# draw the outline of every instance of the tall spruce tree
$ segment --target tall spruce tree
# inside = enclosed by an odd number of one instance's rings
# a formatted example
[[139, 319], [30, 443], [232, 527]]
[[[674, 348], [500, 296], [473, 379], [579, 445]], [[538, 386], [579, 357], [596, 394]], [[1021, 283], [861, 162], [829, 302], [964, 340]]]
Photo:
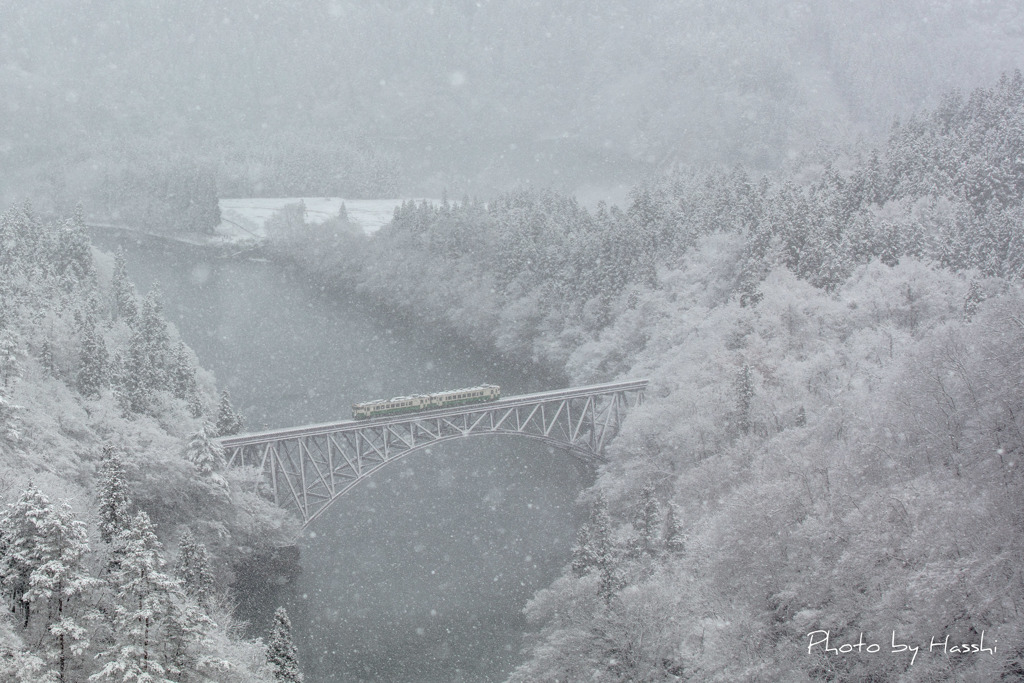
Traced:
[[223, 468], [225, 464], [224, 457], [224, 450], [212, 435], [213, 426], [205, 422], [201, 430], [192, 436], [186, 448], [185, 456], [188, 461], [194, 464], [201, 474], [209, 474]]
[[172, 391], [176, 397], [186, 401], [188, 405], [190, 413], [193, 417], [201, 417], [203, 408], [196, 378], [196, 371], [184, 342], [180, 340], [173, 354], [171, 376]]
[[282, 683], [301, 683], [304, 679], [298, 664], [297, 651], [292, 640], [291, 623], [284, 607], [279, 607], [274, 614], [274, 625], [272, 629], [267, 652], [267, 658], [275, 681]]
[[147, 294], [140, 307], [130, 345], [129, 359], [134, 366], [133, 371], [139, 373], [141, 383], [149, 394], [170, 388], [167, 369], [170, 365], [171, 353], [167, 324], [162, 315], [163, 305], [159, 285], [154, 285], [153, 289]]
[[120, 407], [125, 416], [129, 417], [133, 414], [143, 414], [149, 409], [153, 401], [152, 385], [155, 374], [149, 361], [144, 340], [140, 331], [134, 331], [124, 354], [116, 357], [117, 377], [115, 392]]
[[145, 512], [139, 512], [115, 540], [121, 549], [118, 563], [108, 574], [107, 581], [114, 595], [115, 605], [111, 625], [115, 640], [108, 649], [98, 655], [102, 667], [91, 679], [111, 679], [121, 681], [163, 681], [180, 672], [175, 665], [175, 651], [181, 646], [169, 647], [169, 636], [182, 637], [186, 640], [198, 640], [202, 633], [192, 628], [184, 637], [176, 632], [183, 626], [174, 617], [178, 610], [177, 603], [184, 599], [177, 581], [165, 573], [161, 547], [150, 519]]
[[32, 605], [27, 595], [31, 587], [31, 577], [46, 561], [42, 544], [42, 531], [52, 511], [50, 503], [41, 491], [29, 482], [17, 500], [8, 506], [2, 525], [4, 544], [4, 552], [0, 560], [0, 583], [10, 602], [10, 609], [18, 618], [23, 629], [28, 627], [32, 612]]
[[120, 456], [114, 446], [108, 444], [104, 446], [98, 486], [99, 520], [100, 537], [103, 542], [109, 544], [113, 542], [116, 536], [126, 529], [130, 525], [132, 504], [125, 472]]
[[97, 327], [95, 319], [87, 315], [84, 321], [79, 354], [80, 358], [80, 366], [76, 378], [76, 384], [82, 395], [88, 397], [99, 396], [100, 392], [107, 384], [107, 377], [109, 357], [104, 340]]
[[598, 594], [606, 604], [609, 604], [615, 595], [625, 584], [619, 568], [618, 558], [611, 537], [611, 521], [603, 495], [599, 492], [592, 506], [590, 517], [588, 524], [590, 541], [590, 546], [587, 553], [593, 568], [599, 573]]
[[122, 319], [131, 320], [136, 314], [138, 309], [134, 286], [128, 278], [125, 252], [122, 246], [115, 254], [115, 262], [111, 287], [113, 320]]
[[228, 391], [224, 390], [221, 393], [216, 425], [216, 435], [221, 436], [233, 435], [240, 432], [244, 425], [242, 418], [236, 413], [231, 403]]
[[175, 574], [181, 582], [186, 594], [192, 598], [205, 610], [209, 609], [214, 584], [214, 580], [210, 568], [207, 550], [205, 545], [197, 542], [191, 530], [186, 527], [180, 538], [178, 555], [175, 567]]
[[48, 661], [54, 666], [57, 680], [62, 682], [70, 680], [68, 670], [89, 645], [88, 632], [85, 621], [88, 616], [82, 606], [82, 598], [99, 583], [88, 574], [84, 560], [90, 549], [87, 542], [88, 534], [85, 524], [75, 519], [70, 506], [65, 501], [45, 516], [39, 530], [38, 552], [43, 563], [30, 574], [30, 587], [24, 597], [28, 602], [36, 605], [34, 612], [46, 615], [46, 631], [50, 637], [44, 649]]

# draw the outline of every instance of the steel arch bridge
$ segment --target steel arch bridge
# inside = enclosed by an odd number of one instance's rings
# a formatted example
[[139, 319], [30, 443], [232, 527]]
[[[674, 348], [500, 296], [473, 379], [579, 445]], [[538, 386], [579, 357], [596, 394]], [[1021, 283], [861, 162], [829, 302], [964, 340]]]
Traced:
[[642, 379], [507, 397], [491, 402], [367, 420], [348, 420], [220, 438], [229, 467], [259, 467], [268, 481], [276, 504], [296, 511], [306, 526], [322, 514], [332, 503], [386, 465], [434, 444], [463, 437], [491, 434], [518, 435], [554, 444], [587, 461], [600, 460], [605, 446], [617, 431], [628, 409], [640, 405], [649, 380]]

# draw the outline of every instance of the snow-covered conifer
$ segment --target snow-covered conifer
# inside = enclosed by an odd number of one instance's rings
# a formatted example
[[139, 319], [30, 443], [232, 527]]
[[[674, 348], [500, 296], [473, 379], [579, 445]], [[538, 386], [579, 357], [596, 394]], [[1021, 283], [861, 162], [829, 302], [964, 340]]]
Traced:
[[39, 355], [39, 360], [40, 364], [46, 373], [51, 376], [56, 376], [56, 365], [53, 352], [53, 345], [49, 337], [45, 337], [41, 345]]
[[144, 413], [149, 409], [153, 399], [153, 387], [158, 371], [153, 368], [146, 350], [145, 342], [140, 332], [136, 331], [131, 336], [125, 355], [119, 357], [117, 380], [115, 391], [120, 405], [126, 416], [137, 413]]
[[186, 401], [188, 405], [190, 414], [194, 417], [200, 417], [203, 412], [202, 398], [199, 391], [196, 376], [196, 370], [184, 342], [180, 341], [174, 351], [171, 372], [171, 384], [174, 395]]
[[210, 568], [207, 550], [204, 544], [197, 542], [191, 530], [187, 527], [181, 535], [177, 560], [175, 566], [175, 574], [182, 583], [185, 593], [196, 601], [203, 609], [208, 609], [214, 584], [214, 580]]
[[213, 427], [205, 422], [201, 430], [192, 436], [187, 446], [185, 455], [187, 460], [195, 465], [201, 474], [209, 474], [224, 467], [224, 450], [211, 434]]
[[591, 531], [594, 555], [599, 577], [598, 594], [607, 604], [623, 586], [624, 582], [618, 567], [618, 561], [611, 537], [611, 521], [603, 495], [599, 493], [593, 504], [589, 524]]
[[225, 390], [221, 392], [216, 425], [216, 435], [221, 436], [233, 435], [240, 432], [244, 425], [242, 418], [235, 411], [231, 403], [229, 392]]
[[291, 623], [284, 607], [279, 607], [274, 614], [274, 625], [272, 629], [267, 652], [267, 659], [272, 671], [275, 681], [282, 683], [301, 683], [304, 679], [298, 664], [297, 651], [292, 640]]
[[89, 679], [94, 680], [112, 679], [119, 681], [164, 681], [176, 673], [173, 658], [167, 642], [168, 626], [175, 611], [174, 602], [184, 599], [178, 582], [164, 572], [165, 563], [153, 525], [145, 512], [139, 512], [132, 519], [128, 527], [119, 534], [116, 540], [121, 550], [118, 563], [107, 576], [116, 602], [111, 625], [115, 640], [108, 649], [98, 655], [102, 668]]
[[664, 545], [666, 550], [671, 553], [678, 553], [684, 551], [683, 525], [677, 505], [670, 502], [666, 513], [665, 522]]
[[15, 503], [10, 504], [3, 519], [4, 552], [0, 560], [0, 580], [5, 594], [10, 601], [11, 611], [20, 616], [19, 623], [24, 627], [28, 627], [31, 616], [31, 603], [26, 597], [29, 590], [32, 574], [46, 562], [42, 547], [42, 530], [52, 509], [45, 495], [30, 482]]
[[168, 375], [167, 370], [171, 356], [169, 337], [166, 321], [162, 317], [162, 300], [158, 284], [146, 296], [140, 307], [129, 349], [129, 360], [134, 366], [133, 370], [140, 375], [141, 385], [150, 393], [168, 388]]
[[5, 329], [0, 335], [0, 384], [5, 388], [10, 388], [16, 380], [21, 377], [22, 369], [20, 358], [22, 352], [18, 340], [13, 332]]
[[124, 468], [119, 455], [113, 446], [107, 444], [103, 449], [103, 458], [99, 475], [98, 491], [99, 513], [99, 527], [101, 539], [104, 543], [111, 543], [119, 533], [130, 525], [132, 504]]
[[77, 387], [82, 394], [87, 397], [98, 396], [102, 388], [106, 386], [109, 357], [104, 340], [98, 329], [94, 319], [89, 315], [84, 322], [80, 350], [80, 366], [76, 378]]
[[40, 538], [37, 547], [42, 564], [31, 573], [29, 580], [30, 586], [23, 599], [34, 605], [36, 614], [46, 614], [46, 629], [50, 638], [44, 649], [48, 661], [54, 666], [58, 681], [68, 681], [68, 669], [88, 646], [88, 633], [83, 619], [85, 615], [80, 604], [81, 598], [99, 582], [89, 576], [84, 565], [84, 557], [90, 550], [87, 541], [88, 534], [84, 523], [75, 519], [70, 507], [65, 501], [44, 517], [39, 529]]
[[71, 288], [85, 282], [91, 282], [95, 276], [95, 270], [88, 235], [83, 226], [76, 225], [74, 221], [66, 221], [63, 227], [56, 232], [55, 259], [54, 267], [65, 288]]
[[119, 248], [115, 255], [115, 262], [112, 283], [112, 302], [113, 316], [115, 320], [120, 318], [131, 320], [136, 315], [138, 308], [136, 301], [135, 288], [128, 278], [124, 248]]

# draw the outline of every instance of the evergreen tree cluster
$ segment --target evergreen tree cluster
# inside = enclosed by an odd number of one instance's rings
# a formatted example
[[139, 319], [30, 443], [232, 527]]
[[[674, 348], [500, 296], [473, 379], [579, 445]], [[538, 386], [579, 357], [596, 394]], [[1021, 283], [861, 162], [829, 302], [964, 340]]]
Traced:
[[[34, 355], [45, 372], [76, 387], [84, 397], [95, 398], [112, 389], [126, 415], [157, 413], [170, 395], [184, 402], [191, 417], [202, 417], [206, 401], [198, 383], [196, 361], [181, 341], [172, 346], [171, 333], [163, 316], [160, 292], [156, 288], [139, 301], [129, 277], [123, 251], [116, 254], [110, 287], [101, 289], [80, 210], [73, 219], [44, 222], [27, 207], [8, 210], [0, 216], [0, 295], [0, 381], [9, 392], [20, 353]], [[110, 298], [103, 306], [103, 295]]]
[[83, 397], [96, 398], [113, 389], [125, 414], [153, 414], [171, 396], [184, 402], [193, 418], [203, 415], [205, 401], [196, 378], [197, 367], [192, 356], [181, 342], [172, 346], [171, 332], [163, 316], [159, 290], [155, 288], [140, 301], [128, 277], [124, 253], [117, 252], [109, 288], [100, 285], [80, 210], [71, 220], [43, 221], [27, 206], [11, 209], [0, 215], [0, 343], [0, 383], [9, 391], [22, 356], [33, 356], [49, 375], [76, 387]]
[[[0, 502], [12, 502], [0, 524], [0, 591], [10, 608], [10, 617], [0, 619], [0, 680], [32, 682], [62, 680], [272, 681], [263, 647], [233, 635], [230, 613], [221, 600], [230, 565], [265, 549], [293, 541], [294, 522], [255, 491], [260, 475], [225, 470], [212, 425], [198, 447], [189, 452], [190, 435], [203, 430], [205, 406], [211, 402], [210, 379], [201, 377], [193, 354], [164, 320], [158, 290], [139, 298], [128, 278], [124, 253], [116, 254], [109, 281], [96, 266], [78, 214], [71, 220], [43, 221], [26, 205], [0, 214], [0, 481], [37, 481], [19, 497], [0, 490]], [[99, 499], [92, 531], [65, 505], [51, 505], [42, 491], [62, 491], [80, 513], [94, 493]], [[183, 534], [176, 563], [169, 560], [154, 532], [157, 521], [164, 530], [190, 525], [196, 532]], [[242, 423], [225, 396], [226, 419], [237, 428]]]
[[18, 671], [3, 668], [15, 657], [0, 662], [0, 673], [9, 675], [3, 680], [104, 681], [226, 681], [277, 680], [228, 649], [221, 651], [213, 645], [226, 631], [215, 619], [214, 582], [206, 549], [187, 528], [182, 535], [174, 571], [169, 573], [165, 553], [146, 512], [131, 512], [133, 505], [124, 487], [123, 470], [115, 450], [107, 448], [104, 457], [105, 473], [98, 494], [100, 517], [100, 548], [90, 548], [88, 531], [66, 502], [54, 506], [31, 482], [0, 516], [0, 586], [16, 621], [13, 631], [28, 648], [15, 655], [39, 660], [30, 678], [18, 677]]

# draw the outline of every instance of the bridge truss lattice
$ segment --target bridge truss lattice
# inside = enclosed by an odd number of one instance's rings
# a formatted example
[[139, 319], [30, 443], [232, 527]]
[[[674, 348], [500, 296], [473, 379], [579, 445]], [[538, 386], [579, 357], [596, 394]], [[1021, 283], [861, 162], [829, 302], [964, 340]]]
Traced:
[[517, 435], [548, 442], [586, 460], [599, 460], [608, 441], [618, 430], [627, 410], [641, 404], [648, 380], [635, 380], [508, 397], [493, 402], [368, 420], [351, 420], [227, 437], [220, 439], [229, 467], [258, 467], [263, 471], [276, 504], [295, 510], [306, 525], [316, 519], [336, 500], [388, 464], [437, 443], [470, 436], [490, 434]]

